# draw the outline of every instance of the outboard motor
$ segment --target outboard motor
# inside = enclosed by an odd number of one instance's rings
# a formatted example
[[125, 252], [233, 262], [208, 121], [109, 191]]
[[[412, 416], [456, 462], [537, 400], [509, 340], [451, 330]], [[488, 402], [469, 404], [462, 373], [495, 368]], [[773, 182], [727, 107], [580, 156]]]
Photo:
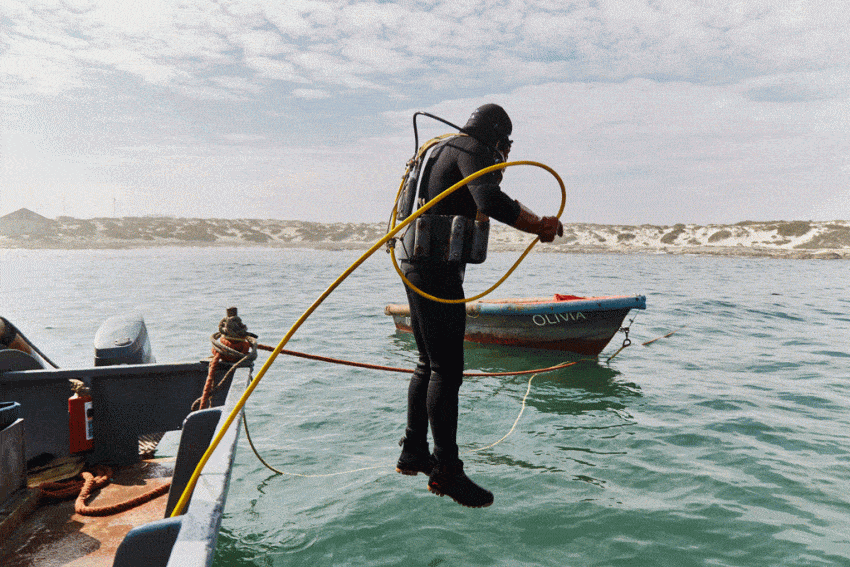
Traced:
[[143, 317], [137, 313], [130, 315], [119, 315], [106, 320], [97, 331], [94, 341], [95, 356], [94, 361], [94, 366], [104, 366], [124, 364], [143, 364], [155, 362], [152, 352], [148, 334]]

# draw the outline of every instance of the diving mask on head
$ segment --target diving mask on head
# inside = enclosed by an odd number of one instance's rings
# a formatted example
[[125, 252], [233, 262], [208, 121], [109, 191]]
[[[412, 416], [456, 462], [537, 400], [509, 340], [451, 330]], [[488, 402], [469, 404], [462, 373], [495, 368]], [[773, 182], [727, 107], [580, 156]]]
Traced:
[[512, 141], [506, 136], [500, 140], [496, 144], [496, 148], [502, 158], [502, 161], [506, 162], [512, 146]]

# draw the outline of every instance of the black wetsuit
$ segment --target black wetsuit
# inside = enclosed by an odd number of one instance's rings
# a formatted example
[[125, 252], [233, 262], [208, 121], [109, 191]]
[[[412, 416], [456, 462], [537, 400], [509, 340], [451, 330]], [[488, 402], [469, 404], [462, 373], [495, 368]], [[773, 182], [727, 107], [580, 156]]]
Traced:
[[[407, 426], [405, 437], [406, 449], [417, 450], [427, 446], [427, 430], [430, 423], [434, 445], [434, 454], [439, 462], [449, 464], [458, 461], [458, 449], [456, 441], [458, 409], [458, 395], [463, 373], [463, 342], [466, 315], [464, 303], [448, 304], [430, 300], [406, 287], [411, 314], [411, 324], [419, 352], [419, 361], [409, 384]], [[434, 150], [423, 172], [421, 196], [429, 200], [465, 177], [497, 162], [495, 151], [473, 137], [457, 136], [440, 143]], [[500, 190], [501, 170], [480, 177], [443, 200], [425, 214], [462, 215], [474, 219], [478, 211], [505, 224], [513, 224], [519, 215], [519, 205]], [[412, 284], [433, 296], [446, 299], [460, 299], [464, 297], [463, 282], [465, 264], [427, 261], [402, 262], [403, 271]]]
[[[420, 197], [430, 200], [449, 187], [473, 173], [502, 161], [495, 151], [473, 137], [467, 136], [456, 136], [440, 143], [434, 148], [422, 174], [422, 187]], [[499, 170], [478, 178], [467, 185], [466, 189], [459, 189], [432, 208], [429, 213], [441, 215], [462, 215], [473, 219], [479, 212], [511, 226], [519, 215], [519, 205], [499, 188], [503, 172]]]

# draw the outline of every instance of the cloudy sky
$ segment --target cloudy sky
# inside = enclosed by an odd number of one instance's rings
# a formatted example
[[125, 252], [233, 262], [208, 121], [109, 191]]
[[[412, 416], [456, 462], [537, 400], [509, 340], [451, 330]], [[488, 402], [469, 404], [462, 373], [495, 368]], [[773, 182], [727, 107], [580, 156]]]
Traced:
[[[0, 0], [0, 216], [24, 206], [49, 217], [172, 215], [182, 217], [262, 218], [367, 222], [387, 220], [405, 162], [414, 151], [412, 113], [427, 110], [461, 126], [474, 108], [488, 101], [504, 105], [514, 122], [512, 159], [535, 160], [553, 167], [565, 181], [569, 199], [564, 221], [615, 224], [729, 223], [744, 220], [849, 219], [850, 213], [850, 4], [844, 0], [425, 0], [421, 1], [295, 0], [147, 0], [143, 2], [67, 0]], [[517, 166], [506, 173], [504, 191], [543, 214], [555, 213], [561, 196], [556, 181], [542, 170]], [[444, 125], [420, 118], [420, 139], [450, 131]]]

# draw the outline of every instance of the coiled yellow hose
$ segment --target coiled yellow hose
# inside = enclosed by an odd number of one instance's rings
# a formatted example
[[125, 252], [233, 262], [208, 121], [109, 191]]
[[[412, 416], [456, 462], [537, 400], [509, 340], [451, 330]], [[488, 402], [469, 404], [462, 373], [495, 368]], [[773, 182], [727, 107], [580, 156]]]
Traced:
[[[450, 299], [440, 298], [427, 293], [417, 287], [408, 280], [402, 272], [399, 266], [394, 252], [394, 248], [390, 248], [391, 259], [396, 272], [405, 284], [418, 294], [433, 301], [450, 304], [471, 302], [487, 295], [500, 286], [513, 272], [531, 251], [539, 240], [538, 236], [529, 245], [516, 261], [496, 283], [484, 291], [476, 295], [459, 299]], [[454, 185], [436, 197], [427, 204], [418, 210], [412, 216], [418, 217], [423, 212], [447, 196], [455, 189], [480, 176], [495, 170], [502, 169], [510, 166], [527, 165], [543, 168], [554, 176], [560, 185], [562, 196], [561, 203], [556, 218], [560, 218], [565, 207], [566, 199], [566, 193], [565, 186], [559, 175], [552, 169], [545, 165], [534, 161], [518, 161], [498, 164], [484, 169]], [[396, 214], [397, 210], [394, 206], [390, 222], [391, 228], [395, 228]], [[404, 182], [401, 183], [396, 200], [400, 197]]]
[[[297, 320], [274, 349], [241, 396], [199, 461], [178, 501], [175, 505], [170, 517], [175, 517], [181, 515], [189, 499], [206, 464], [233, 422], [244, 407], [247, 401], [279, 354], [294, 334], [306, 320], [331, 293], [355, 270], [399, 232], [432, 207], [455, 191], [472, 181], [493, 171], [513, 166], [528, 165], [543, 168], [556, 178], [561, 188], [562, 198], [557, 216], [560, 217], [565, 207], [566, 192], [564, 183], [554, 170], [543, 164], [531, 161], [518, 161], [497, 164], [481, 170], [467, 177], [448, 188], [423, 206], [398, 225], [391, 228], [388, 233], [374, 244], [359, 258], [353, 263], [321, 294]], [[530, 251], [538, 239], [535, 239], [504, 277], [487, 291], [471, 298], [457, 301], [470, 301], [482, 296], [496, 288], [507, 278]], [[436, 301], [449, 301], [434, 297], [417, 290], [421, 294]], [[393, 255], [394, 264], [400, 275], [400, 271]], [[402, 275], [402, 279], [414, 289], [412, 285]]]

